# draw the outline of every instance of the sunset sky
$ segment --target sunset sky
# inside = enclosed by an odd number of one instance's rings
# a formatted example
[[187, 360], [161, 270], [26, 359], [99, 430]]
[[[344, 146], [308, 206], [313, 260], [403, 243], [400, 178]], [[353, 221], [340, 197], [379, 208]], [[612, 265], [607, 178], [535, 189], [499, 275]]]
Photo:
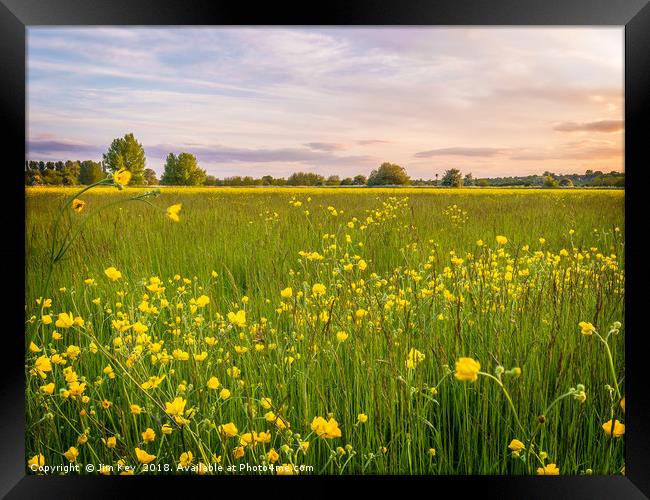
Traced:
[[345, 177], [368, 173], [386, 160], [404, 166], [412, 178], [431, 178], [453, 167], [480, 177], [523, 175], [552, 171], [559, 173], [623, 170], [624, 97], [623, 92], [623, 28], [211, 28], [49, 28], [28, 27], [27, 160], [99, 160], [113, 139], [132, 131], [145, 149], [148, 167], [161, 174], [167, 153], [192, 152], [209, 174], [222, 178], [231, 175], [286, 176], [298, 170]]

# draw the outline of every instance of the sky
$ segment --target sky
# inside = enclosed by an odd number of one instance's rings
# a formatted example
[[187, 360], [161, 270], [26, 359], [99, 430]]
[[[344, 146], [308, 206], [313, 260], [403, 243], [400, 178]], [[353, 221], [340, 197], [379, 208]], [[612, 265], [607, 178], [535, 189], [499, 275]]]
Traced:
[[208, 174], [221, 178], [236, 175], [285, 177], [298, 170], [347, 177], [368, 173], [385, 161], [402, 165], [412, 178], [431, 178], [453, 167], [480, 177], [583, 172], [587, 170], [624, 171], [624, 40], [622, 27], [515, 28], [415, 27], [384, 28], [212, 27], [28, 27], [27, 44], [27, 160], [100, 160], [113, 139], [132, 132], [145, 149], [147, 167], [162, 173], [167, 153], [191, 152]]

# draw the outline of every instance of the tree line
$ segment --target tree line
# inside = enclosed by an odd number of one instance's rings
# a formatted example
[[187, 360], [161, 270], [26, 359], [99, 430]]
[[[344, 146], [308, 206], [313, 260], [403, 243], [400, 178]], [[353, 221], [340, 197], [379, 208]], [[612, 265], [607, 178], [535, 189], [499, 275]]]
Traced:
[[464, 174], [456, 168], [446, 170], [441, 178], [435, 173], [435, 179], [411, 179], [402, 166], [388, 162], [371, 171], [368, 177], [361, 175], [341, 179], [338, 175], [325, 176], [309, 172], [295, 172], [287, 178], [268, 175], [258, 178], [247, 176], [234, 176], [221, 179], [206, 173], [199, 165], [195, 156], [189, 152], [169, 153], [166, 159], [162, 176], [158, 179], [154, 170], [146, 167], [145, 153], [141, 143], [130, 132], [123, 137], [114, 139], [100, 162], [90, 160], [80, 161], [25, 161], [25, 185], [90, 185], [121, 169], [127, 169], [131, 174], [131, 185], [235, 186], [362, 186], [402, 185], [459, 187], [468, 186], [522, 186], [549, 187], [600, 186], [623, 187], [625, 179], [624, 174], [616, 171], [606, 172], [587, 170], [585, 174], [555, 174], [547, 171], [540, 175], [488, 178], [474, 178], [471, 173]]

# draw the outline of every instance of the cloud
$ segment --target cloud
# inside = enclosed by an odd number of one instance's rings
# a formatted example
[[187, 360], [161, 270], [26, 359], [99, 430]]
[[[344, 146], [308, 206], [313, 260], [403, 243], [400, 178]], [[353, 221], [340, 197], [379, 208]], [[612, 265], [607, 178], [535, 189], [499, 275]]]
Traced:
[[579, 123], [575, 122], [564, 122], [559, 124], [554, 127], [554, 130], [565, 132], [581, 131], [596, 132], [617, 132], [624, 129], [624, 120], [599, 120], [601, 121]]
[[368, 145], [383, 144], [387, 144], [391, 142], [392, 141], [371, 139], [372, 140], [358, 140], [356, 144], [364, 146]]
[[335, 151], [348, 149], [347, 148], [346, 144], [336, 143], [314, 142], [303, 144], [307, 147], [313, 150], [322, 151]]
[[29, 153], [46, 154], [57, 152], [68, 152], [91, 153], [97, 153], [103, 149], [95, 145], [55, 140], [33, 140], [28, 142], [27, 147]]
[[428, 158], [436, 156], [457, 156], [480, 157], [493, 157], [507, 152], [508, 150], [500, 148], [480, 147], [451, 147], [419, 152], [414, 154], [414, 157], [419, 158]]

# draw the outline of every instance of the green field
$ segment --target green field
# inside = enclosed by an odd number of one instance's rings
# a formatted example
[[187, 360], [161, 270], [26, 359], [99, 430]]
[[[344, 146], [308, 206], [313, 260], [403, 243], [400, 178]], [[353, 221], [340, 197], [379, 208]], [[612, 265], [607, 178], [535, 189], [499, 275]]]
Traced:
[[[144, 190], [97, 187], [79, 197], [87, 204], [78, 214], [67, 207], [55, 232], [54, 225], [64, 200], [78, 188], [26, 188], [26, 460], [51, 466], [70, 464], [106, 464], [105, 473], [152, 473], [203, 473], [198, 464], [236, 468], [237, 473], [274, 474], [278, 471], [240, 470], [240, 465], [312, 465], [310, 474], [530, 474], [558, 472], [563, 475], [620, 473], [624, 466], [624, 427], [602, 429], [607, 420], [624, 420], [624, 191], [579, 189], [165, 188], [147, 203], [126, 200]], [[52, 246], [77, 228], [82, 228], [48, 279]], [[181, 202], [180, 222], [171, 221], [164, 210]], [[122, 274], [111, 279], [104, 271], [112, 266]], [[455, 363], [462, 357], [480, 362], [480, 372], [470, 361]]]

